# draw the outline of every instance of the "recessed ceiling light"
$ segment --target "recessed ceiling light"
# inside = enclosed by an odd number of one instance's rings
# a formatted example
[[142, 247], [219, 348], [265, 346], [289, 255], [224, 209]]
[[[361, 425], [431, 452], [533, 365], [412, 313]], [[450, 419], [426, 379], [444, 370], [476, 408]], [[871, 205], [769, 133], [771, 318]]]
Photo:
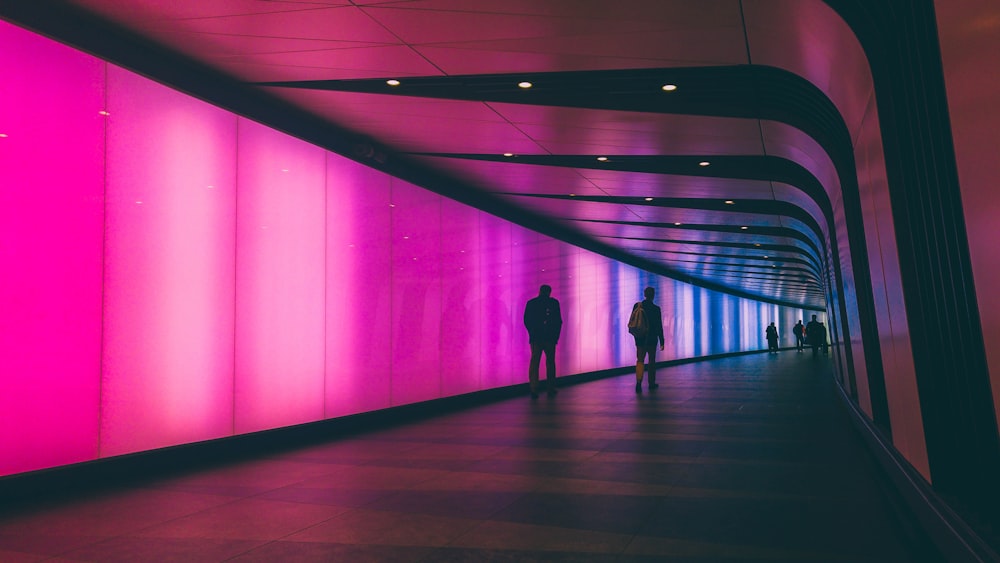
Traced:
[[391, 79], [386, 81], [386, 84], [390, 86], [398, 86], [400, 85], [400, 81], [395, 79]]
[[518, 87], [519, 87], [523, 89], [528, 89], [532, 87], [534, 85], [530, 82], [526, 81], [523, 81], [518, 83]]
[[697, 164], [702, 167], [706, 167], [710, 165], [710, 162], [708, 161], [702, 161]]
[[109, 116], [110, 114], [110, 113], [104, 110], [98, 111], [99, 115], [105, 116]]
[[597, 157], [597, 160], [603, 162], [608, 160], [608, 157], [604, 156], [599, 156], [601, 157]]
[[733, 205], [735, 202], [732, 200], [725, 200], [724, 203], [728, 205]]
[[757, 247], [759, 247], [762, 245], [759, 243], [755, 243], [756, 248]]
[[746, 230], [750, 227], [746, 226], [741, 226], [740, 229], [742, 230]]
[[764, 255], [763, 258], [766, 259], [769, 257], [766, 255]]
[[662, 86], [662, 90], [667, 91], [673, 91], [677, 90], [677, 86], [674, 84], [666, 84]]
[[651, 197], [647, 197], [643, 199], [646, 201], [653, 201], [654, 198]]
[[513, 153], [507, 152], [508, 153], [503, 153], [503, 156], [506, 157], [513, 157], [514, 155]]
[[574, 193], [570, 193], [569, 195], [570, 197], [574, 197], [577, 195]]
[[679, 222], [675, 222], [674, 224], [675, 226], [679, 226], [683, 224]]

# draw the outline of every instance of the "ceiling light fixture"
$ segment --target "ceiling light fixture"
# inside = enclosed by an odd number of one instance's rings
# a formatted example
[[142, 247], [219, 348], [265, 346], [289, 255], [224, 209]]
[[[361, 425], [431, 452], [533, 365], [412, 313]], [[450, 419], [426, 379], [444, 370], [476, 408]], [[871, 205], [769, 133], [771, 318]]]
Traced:
[[750, 227], [746, 226], [741, 226], [740, 229], [742, 230], [746, 230]]
[[109, 116], [110, 114], [110, 113], [104, 110], [98, 111], [99, 115], [105, 116]]
[[506, 152], [508, 153], [503, 153], [503, 156], [506, 157], [512, 157], [515, 155], [512, 153]]
[[646, 201], [653, 201], [654, 198], [651, 197], [647, 197], [643, 199]]
[[609, 158], [605, 156], [604, 156], [597, 157], [597, 160], [603, 162], [607, 161], [608, 159]]
[[674, 224], [675, 226], [679, 226], [683, 224], [679, 222], [675, 222]]
[[524, 89], [528, 89], [532, 87], [534, 85], [530, 82], [526, 81], [523, 81], [518, 83], [518, 87]]
[[702, 161], [697, 164], [702, 167], [706, 167], [710, 165], [710, 162], [708, 161]]
[[386, 81], [386, 84], [393, 87], [398, 86], [401, 84], [399, 80], [394, 79], [390, 79]]
[[677, 86], [674, 84], [666, 84], [662, 86], [662, 90], [665, 91], [673, 91], [677, 90]]
[[735, 202], [732, 200], [725, 200], [724, 203], [728, 205], [734, 205]]

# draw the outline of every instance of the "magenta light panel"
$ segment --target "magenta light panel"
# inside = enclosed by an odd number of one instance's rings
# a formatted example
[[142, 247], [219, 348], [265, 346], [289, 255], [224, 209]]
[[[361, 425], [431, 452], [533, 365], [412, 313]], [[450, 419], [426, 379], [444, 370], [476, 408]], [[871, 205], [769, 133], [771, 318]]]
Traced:
[[0, 22], [0, 66], [5, 74], [0, 92], [0, 362], [0, 475], [93, 459], [97, 456], [100, 403], [101, 288], [103, 211], [105, 65], [96, 60], [63, 46]]
[[242, 433], [319, 420], [324, 417], [325, 387], [325, 341], [326, 153], [320, 149], [251, 121], [240, 119], [238, 131], [236, 233], [235, 366], [235, 433]]
[[526, 382], [529, 351], [523, 320], [524, 305], [546, 283], [563, 306], [564, 328], [556, 353], [559, 376], [635, 365], [635, 347], [625, 327], [629, 310], [647, 285], [656, 289], [666, 331], [665, 360], [762, 348], [764, 321], [792, 322], [803, 314], [701, 289], [641, 271], [467, 207], [8, 24], [0, 23], [0, 59], [6, 75], [0, 98], [0, 311], [0, 476], [310, 422]]

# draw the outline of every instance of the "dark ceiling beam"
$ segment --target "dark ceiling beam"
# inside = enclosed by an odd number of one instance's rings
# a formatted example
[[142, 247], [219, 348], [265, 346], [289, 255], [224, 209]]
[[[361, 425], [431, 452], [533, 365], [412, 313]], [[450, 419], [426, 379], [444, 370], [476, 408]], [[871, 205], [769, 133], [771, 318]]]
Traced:
[[693, 209], [723, 213], [738, 213], [792, 218], [806, 224], [813, 236], [813, 240], [823, 252], [815, 256], [818, 268], [822, 256], [826, 253], [825, 234], [813, 216], [803, 209], [788, 202], [777, 200], [746, 199], [734, 200], [731, 205], [717, 198], [681, 198], [659, 197], [648, 198], [629, 196], [608, 196], [514, 193], [504, 193], [509, 197], [519, 197], [561, 200], [574, 202], [581, 201], [622, 205], [667, 208]]

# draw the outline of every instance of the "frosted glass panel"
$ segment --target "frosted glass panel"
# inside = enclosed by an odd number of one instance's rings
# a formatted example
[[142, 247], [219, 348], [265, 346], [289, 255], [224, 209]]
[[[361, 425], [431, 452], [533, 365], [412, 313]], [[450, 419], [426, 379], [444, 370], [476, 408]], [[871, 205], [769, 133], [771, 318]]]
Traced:
[[99, 400], [101, 261], [103, 217], [104, 117], [98, 113], [103, 110], [105, 65], [94, 59], [0, 21], [0, 67], [4, 70], [0, 93], [0, 173], [0, 390], [0, 475], [93, 459], [97, 454]]
[[318, 420], [324, 417], [325, 388], [325, 263], [326, 155], [322, 150], [243, 118], [239, 123], [237, 230], [235, 429], [241, 433]]
[[441, 369], [445, 396], [470, 392], [482, 389], [481, 379], [482, 359], [482, 279], [480, 262], [482, 257], [479, 227], [480, 211], [444, 198], [441, 203], [441, 264], [442, 294], [440, 329]]
[[334, 417], [388, 407], [390, 403], [391, 367], [388, 357], [392, 331], [390, 321], [391, 304], [390, 263], [391, 258], [389, 194], [390, 182], [389, 176], [351, 161], [331, 155], [328, 160], [327, 186], [326, 307], [326, 417]]
[[220, 437], [232, 433], [235, 230], [236, 118], [228, 113], [113, 66], [108, 70], [108, 160], [106, 182], [107, 206], [105, 248], [102, 455], [114, 455]]
[[[395, 179], [392, 183], [392, 339], [391, 343], [392, 401], [394, 405], [412, 403], [442, 396], [440, 335], [442, 318], [441, 300], [440, 224], [441, 196]], [[377, 366], [373, 371], [375, 376], [384, 376]], [[376, 345], [388, 346], [387, 342]]]

